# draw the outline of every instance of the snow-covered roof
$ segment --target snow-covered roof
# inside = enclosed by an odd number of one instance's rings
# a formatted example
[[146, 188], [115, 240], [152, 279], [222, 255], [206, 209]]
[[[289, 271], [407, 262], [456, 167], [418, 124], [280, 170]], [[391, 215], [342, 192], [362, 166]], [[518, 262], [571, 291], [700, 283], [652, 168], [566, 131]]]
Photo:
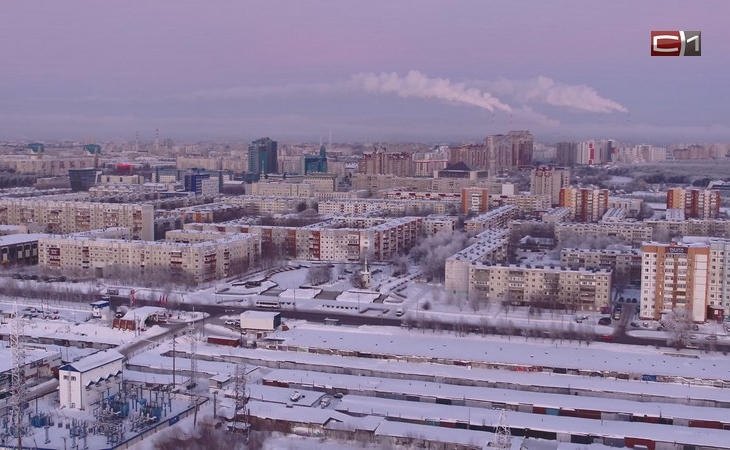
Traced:
[[83, 358], [78, 361], [64, 365], [58, 370], [60, 370], [84, 373], [94, 369], [123, 359], [124, 358], [122, 354], [115, 350], [105, 350]]

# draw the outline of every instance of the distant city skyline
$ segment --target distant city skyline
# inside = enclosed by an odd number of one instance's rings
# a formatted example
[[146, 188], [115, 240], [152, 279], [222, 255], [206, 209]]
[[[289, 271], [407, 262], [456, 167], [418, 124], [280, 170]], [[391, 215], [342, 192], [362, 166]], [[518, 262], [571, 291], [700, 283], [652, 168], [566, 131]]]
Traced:
[[[133, 139], [138, 130], [141, 139], [151, 140], [159, 127], [161, 136], [179, 140], [232, 140], [246, 142], [266, 135], [281, 142], [315, 141], [332, 131], [333, 141], [364, 142], [399, 141], [442, 142], [470, 141], [511, 130], [531, 130], [537, 142], [610, 138], [633, 142], [730, 142], [730, 127], [728, 110], [730, 63], [730, 31], [724, 21], [730, 14], [730, 3], [720, 0], [691, 4], [681, 1], [542, 1], [496, 2], [279, 1], [262, 3], [228, 1], [95, 3], [73, 0], [61, 3], [46, 1], [13, 4], [4, 8], [5, 23], [0, 28], [0, 59], [5, 62], [0, 87], [0, 139]], [[701, 30], [703, 46], [701, 57], [649, 57], [650, 30]]]

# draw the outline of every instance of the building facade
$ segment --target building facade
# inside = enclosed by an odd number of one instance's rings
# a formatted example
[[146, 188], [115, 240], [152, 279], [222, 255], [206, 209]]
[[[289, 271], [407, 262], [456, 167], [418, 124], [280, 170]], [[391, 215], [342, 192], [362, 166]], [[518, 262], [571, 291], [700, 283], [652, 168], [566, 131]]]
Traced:
[[690, 312], [693, 322], [704, 322], [707, 317], [708, 279], [708, 271], [710, 259], [710, 249], [708, 243], [680, 244], [673, 242], [668, 244], [664, 243], [649, 242], [642, 245], [642, 270], [640, 315], [641, 319], [651, 319], [658, 320], [676, 308], [684, 308]]
[[475, 264], [469, 268], [469, 289], [470, 295], [520, 306], [539, 306], [551, 309], [562, 309], [576, 311], [597, 311], [610, 304], [612, 274], [610, 270], [600, 269], [575, 269], [559, 267], [539, 267], [527, 265], [499, 265]]
[[570, 187], [570, 169], [563, 167], [542, 166], [532, 169], [530, 191], [532, 195], [546, 195], [550, 196], [551, 205], [555, 206], [560, 204], [560, 193], [561, 189]]
[[176, 230], [167, 232], [166, 241], [149, 242], [104, 238], [81, 233], [69, 236], [51, 235], [39, 239], [38, 245], [39, 257], [39, 264], [42, 268], [64, 273], [78, 272], [101, 277], [116, 270], [139, 271], [142, 276], [149, 271], [158, 274], [165, 272], [172, 278], [202, 283], [243, 273], [249, 268], [258, 265], [261, 253], [261, 241], [258, 235], [246, 234], [228, 235], [221, 233], [214, 235], [203, 235]]
[[278, 143], [267, 137], [253, 141], [249, 146], [248, 155], [248, 172], [254, 174], [263, 175], [271, 173], [278, 173]]
[[667, 190], [667, 209], [683, 209], [685, 213], [685, 218], [697, 218], [701, 219], [708, 218], [718, 218], [720, 214], [721, 196], [720, 192], [715, 190], [685, 189], [677, 188]]
[[11, 225], [26, 225], [33, 224], [41, 231], [52, 234], [68, 234], [106, 228], [125, 227], [131, 230], [133, 239], [150, 241], [154, 240], [154, 206], [150, 204], [132, 204], [60, 201], [36, 199], [24, 199], [0, 198], [0, 224]]
[[559, 206], [571, 209], [573, 220], [577, 222], [585, 223], [598, 222], [606, 212], [608, 208], [609, 191], [605, 189], [569, 188], [562, 188], [560, 191]]

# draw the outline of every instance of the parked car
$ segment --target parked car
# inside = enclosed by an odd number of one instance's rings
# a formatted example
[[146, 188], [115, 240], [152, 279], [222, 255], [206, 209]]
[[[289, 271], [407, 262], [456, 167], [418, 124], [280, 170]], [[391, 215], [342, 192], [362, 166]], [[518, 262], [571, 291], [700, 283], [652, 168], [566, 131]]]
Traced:
[[599, 319], [598, 324], [601, 325], [611, 325], [612, 321], [611, 322], [611, 318], [607, 317], [603, 317]]
[[236, 320], [232, 320], [230, 319], [225, 321], [225, 325], [230, 326], [235, 326], [239, 325], [240, 322]]
[[331, 402], [331, 398], [329, 397], [324, 397], [320, 402], [320, 404], [321, 408], [325, 408], [329, 406]]
[[300, 400], [302, 397], [302, 395], [297, 391], [296, 391], [290, 396], [290, 400], [293, 402], [296, 402]]
[[343, 394], [341, 392], [338, 392], [334, 393], [333, 397], [338, 399], [342, 399], [343, 398]]
[[706, 340], [715, 341], [719, 340], [717, 339], [719, 338], [715, 335], [709, 335], [705, 337]]

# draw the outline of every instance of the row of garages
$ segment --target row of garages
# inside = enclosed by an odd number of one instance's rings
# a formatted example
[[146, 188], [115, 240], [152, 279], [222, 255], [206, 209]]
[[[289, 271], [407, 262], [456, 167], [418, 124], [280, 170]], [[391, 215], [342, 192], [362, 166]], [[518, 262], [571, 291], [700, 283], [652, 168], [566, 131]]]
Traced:
[[346, 350], [334, 348], [304, 347], [283, 344], [279, 339], [261, 342], [258, 347], [272, 350], [342, 356], [349, 357], [418, 363], [427, 363], [496, 370], [502, 370], [522, 372], [539, 372], [566, 375], [588, 376], [602, 378], [608, 378], [622, 380], [630, 380], [688, 384], [724, 388], [730, 388], [730, 380], [726, 380], [703, 378], [689, 378], [685, 377], [611, 371], [589, 370], [573, 368], [540, 366], [479, 361], [467, 361], [448, 358], [413, 356]]
[[[311, 381], [310, 377], [298, 371], [275, 370], [262, 378], [263, 385], [294, 389], [313, 390], [330, 394], [339, 393], [413, 402], [512, 411], [536, 414], [608, 421], [637, 422], [671, 425], [687, 427], [730, 430], [730, 419], [721, 408], [711, 408], [692, 406], [664, 405], [664, 411], [655, 404], [621, 400], [611, 401], [597, 398], [571, 396], [564, 400], [561, 395], [537, 393], [524, 394], [519, 392], [514, 392], [514, 398], [519, 397], [519, 401], [501, 401], [496, 399], [511, 395], [506, 390], [498, 389], [463, 387], [447, 386], [435, 383], [426, 385], [406, 380], [387, 380], [385, 383], [377, 379], [340, 375], [321, 383]], [[420, 389], [413, 388], [412, 385], [420, 385]], [[441, 390], [439, 396], [433, 393]], [[568, 402], [570, 406], [560, 404]], [[456, 396], [456, 389], [461, 394]], [[345, 382], [349, 379], [355, 380], [351, 382]], [[532, 400], [529, 404], [526, 399]]]

